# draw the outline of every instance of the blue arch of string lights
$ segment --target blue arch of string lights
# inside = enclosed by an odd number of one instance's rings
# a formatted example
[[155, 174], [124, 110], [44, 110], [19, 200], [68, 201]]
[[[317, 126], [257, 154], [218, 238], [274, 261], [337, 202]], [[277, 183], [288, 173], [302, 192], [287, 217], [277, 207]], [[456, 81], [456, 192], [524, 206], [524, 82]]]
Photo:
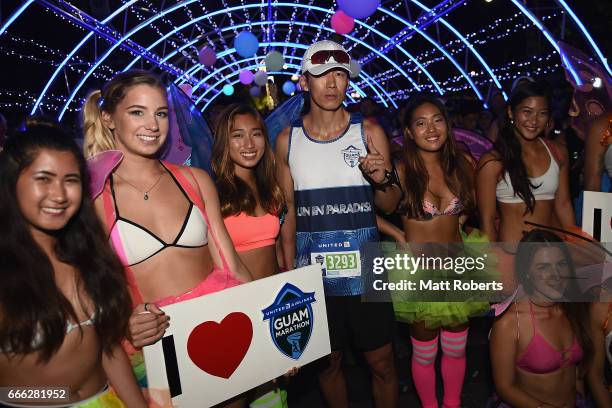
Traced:
[[[60, 120], [68, 106], [69, 102], [73, 99], [77, 92], [90, 74], [92, 73], [105, 57], [104, 56], [98, 60], [73, 91], [70, 98], [69, 97], [60, 114]], [[468, 81], [482, 100], [482, 97], [469, 77], [454, 60], [454, 59], [439, 46], [437, 48], [450, 59]], [[141, 25], [149, 23], [163, 15], [168, 13], [176, 9], [178, 5], [182, 6], [186, 5], [184, 1], [170, 8], [141, 24]], [[422, 35], [426, 36], [422, 31], [405, 20], [401, 19], [402, 18], [394, 14], [394, 17], [401, 20], [410, 27], [418, 31]], [[124, 37], [124, 39], [136, 32], [139, 28], [134, 29]], [[121, 43], [120, 42], [114, 45], [107, 53], [108, 54]], [[220, 12], [228, 12], [232, 8], [226, 8]], [[329, 10], [318, 8], [320, 11], [329, 12]], [[251, 7], [260, 7], [260, 5], [251, 5]], [[383, 9], [384, 12], [393, 14], [393, 13]], [[297, 6], [294, 4], [290, 4], [287, 6]], [[433, 43], [430, 38], [426, 37], [431, 42]], [[315, 7], [313, 6], [304, 6], [307, 7]]]
[[[169, 8], [149, 19], [145, 21], [125, 35], [122, 40], [112, 46], [102, 57], [98, 59], [73, 90], [70, 96], [67, 100], [59, 116], [60, 121], [69, 105], [86, 80], [107, 56], [126, 39], [145, 26], [166, 14], [174, 11], [196, 0], [187, 0]], [[416, 30], [444, 54], [455, 66], [466, 79], [477, 95], [482, 100], [482, 96], [469, 76], [452, 57], [436, 42], [416, 27], [396, 14], [382, 8], [381, 10], [407, 25], [411, 28]], [[404, 74], [417, 89], [420, 89], [416, 83], [398, 66], [383, 54], [360, 42], [365, 46], [390, 63], [399, 71]], [[398, 45], [397, 48], [401, 50], [406, 55], [413, 60], [432, 81], [437, 90], [441, 93], [443, 92], [437, 83], [424, 67], [408, 54], [403, 48]], [[238, 7], [226, 8], [206, 15], [199, 18], [209, 17], [238, 9], [262, 7], [259, 4]], [[317, 10], [330, 14], [330, 10], [314, 6], [303, 5], [288, 3], [275, 3], [275, 6], [300, 7]], [[357, 23], [389, 40], [391, 39], [363, 22], [357, 21]], [[185, 27], [185, 25], [170, 32], [173, 33]], [[160, 40], [153, 44], [149, 49], [160, 43]], [[42, 99], [42, 94], [38, 99], [38, 104]], [[186, 25], [193, 24], [192, 21]], [[51, 85], [47, 84], [46, 89]], [[113, 14], [117, 15], [117, 10]]]
[[[265, 21], [248, 24], [241, 24], [223, 28], [221, 32], [252, 26], [278, 25], [288, 25], [307, 26], [328, 31], [334, 33], [332, 29], [325, 27], [321, 27], [315, 24], [305, 22], [276, 20], [274, 21]], [[406, 72], [398, 65], [385, 55], [368, 44], [352, 36], [344, 36], [349, 40], [361, 45], [380, 56], [392, 65], [410, 81], [417, 90], [420, 90], [419, 85], [414, 82]], [[198, 22], [196, 21], [206, 16], [203, 16], [190, 22], [167, 33], [147, 48], [147, 50], [150, 50], [167, 38], [190, 25]], [[288, 45], [296, 47], [294, 48], [306, 49], [308, 46], [290, 42], [273, 42], [266, 45], [269, 46], [284, 46]], [[186, 71], [185, 75], [191, 76], [203, 67], [201, 64], [196, 64]], [[219, 59], [236, 51], [232, 48], [217, 54]], [[123, 70], [130, 69], [141, 57], [137, 56]], [[432, 82], [441, 95], [443, 92], [433, 77], [429, 75]], [[188, 43], [173, 52], [172, 54], [192, 45], [194, 43]], [[166, 56], [162, 61], [168, 60]], [[392, 105], [397, 106], [393, 100]], [[195, 88], [197, 88], [200, 84], [199, 82]], [[391, 97], [384, 91], [391, 100]]]
[[[569, 6], [564, 0], [556, 0], [559, 5], [567, 12], [578, 27], [595, 52], [608, 73], [612, 74], [608, 62], [584, 25]], [[580, 79], [576, 73], [574, 68], [558, 47], [551, 35], [547, 31], [539, 20], [516, 0], [512, 0], [515, 5], [533, 22], [535, 26], [541, 30], [547, 39], [560, 55], [562, 62], [570, 71], [579, 84], [581, 83]], [[60, 71], [62, 67], [82, 46], [94, 33], [89, 33], [73, 50], [57, 69], [54, 73], [53, 78], [47, 83], [43, 92], [35, 103], [32, 113], [34, 113], [52, 82]], [[0, 35], [2, 35], [10, 26], [35, 0], [26, 0], [5, 22], [0, 28]], [[103, 23], [110, 21], [114, 17], [137, 1], [138, 0], [131, 0], [124, 4], [103, 21]], [[182, 7], [183, 3], [177, 3], [177, 5], [171, 7], [163, 12], [170, 12], [171, 9]], [[416, 0], [410, 0], [417, 4]], [[473, 47], [468, 46], [471, 51]]]
[[[306, 22], [279, 20], [274, 20], [270, 21], [266, 21], [235, 25], [222, 28], [221, 32], [254, 26], [277, 25], [289, 25], [306, 26], [334, 33], [333, 29], [323, 26]], [[185, 24], [170, 31], [150, 45], [145, 49], [150, 50], [172, 35], [210, 16], [208, 14], [199, 17]], [[425, 67], [409, 53], [403, 48], [398, 46], [399, 49], [425, 73], [440, 94], [444, 93], [437, 82]], [[382, 53], [366, 43], [350, 35], [343, 36], [349, 40], [363, 46], [393, 65], [395, 64]], [[356, 22], [365, 28], [387, 40], [391, 39], [373, 27], [361, 22]], [[420, 88], [400, 66], [394, 66], [399, 72], [403, 73], [416, 89], [420, 90]], [[134, 65], [141, 57], [137, 56], [128, 66], [127, 69]], [[255, 5], [247, 6], [240, 8], [252, 8], [261, 7], [260, 3]], [[300, 5], [294, 5], [294, 7], [304, 7]], [[284, 5], [281, 3], [275, 3], [275, 5]], [[325, 9], [317, 8], [320, 11]], [[308, 6], [311, 8], [315, 6]]]
[[[137, 32], [151, 24], [152, 22], [197, 0], [186, 0], [167, 9], [144, 21], [124, 35], [118, 42], [114, 44], [100, 57], [96, 61], [72, 90], [60, 112], [58, 119], [61, 120], [69, 105], [88, 78], [97, 68], [119, 45]], [[199, 17], [169, 32], [166, 37], [204, 18], [212, 17], [221, 14], [226, 14], [229, 12], [251, 8], [262, 8], [263, 4], [249, 4], [249, 5], [230, 7], [212, 12]], [[407, 78], [417, 90], [421, 90], [419, 86], [408, 74], [408, 73], [388, 57], [366, 43], [351, 36], [345, 36], [374, 52], [384, 59]], [[331, 11], [320, 7], [289, 3], [274, 3], [274, 7], [291, 7], [304, 8], [319, 11], [326, 13], [331, 13]], [[391, 39], [372, 27], [360, 21], [355, 22], [389, 40]], [[476, 92], [480, 99], [483, 99], [470, 77], [465, 73], [463, 73]], [[441, 94], [443, 92], [431, 75], [428, 75]], [[414, 61], [416, 61], [413, 57], [404, 50], [404, 54]], [[163, 40], [159, 39], [154, 45], [149, 46], [149, 49], [160, 43]], [[427, 72], [423, 66], [423, 72]], [[452, 58], [447, 52], [448, 57]]]
[[[376, 94], [384, 105], [388, 108], [388, 104], [375, 86], [377, 85], [380, 89], [387, 97], [396, 109], [398, 107], [391, 95], [363, 70], [362, 69], [360, 76]], [[194, 91], [200, 87], [198, 86], [205, 84], [205, 81], [216, 75], [221, 73], [224, 70], [232, 66], [251, 61], [262, 60], [262, 57], [254, 57], [236, 61], [217, 69], [198, 82], [192, 89]], [[308, 47], [299, 43], [275, 42], [268, 43], [260, 43], [260, 47], [288, 45], [298, 48], [305, 49]], [[196, 43], [200, 39], [195, 39], [177, 49], [165, 57], [162, 61], [165, 61], [184, 49]], [[353, 82], [352, 87], [363, 96], [366, 96], [359, 85]], [[177, 78], [174, 82], [180, 85], [188, 81], [183, 78]], [[285, 59], [292, 60], [301, 60], [301, 58], [293, 56], [285, 56]], [[190, 69], [191, 70], [199, 69], [200, 67], [196, 65]], [[184, 75], [190, 75], [189, 70]], [[296, 66], [296, 70], [300, 68]]]
[[[188, 5], [197, 0], [185, 0], [167, 9], [144, 21], [124, 35], [123, 38], [113, 45], [94, 63], [81, 80], [73, 89], [70, 95], [67, 99], [58, 117], [61, 120], [70, 103], [74, 98], [87, 79], [104, 60], [123, 42], [140, 30], [160, 18], [183, 7]], [[472, 88], [480, 100], [484, 100], [482, 95], [470, 77], [450, 54], [438, 43], [417, 27], [400, 16], [393, 12], [380, 7], [379, 10], [401, 22], [418, 33], [438, 49], [458, 70]], [[384, 54], [379, 52], [372, 47], [361, 41], [349, 36], [346, 36], [359, 43], [377, 54], [388, 62], [408, 79], [418, 91], [420, 88], [409, 76], [404, 70]], [[262, 8], [263, 4], [251, 4], [242, 6], [230, 7], [207, 14], [198, 18], [211, 17], [220, 14], [226, 14], [229, 12], [251, 8]], [[274, 7], [286, 7], [303, 8], [318, 11], [329, 14], [333, 14], [331, 10], [315, 6], [290, 3], [274, 3]], [[392, 39], [372, 27], [356, 19], [356, 23], [386, 39], [388, 41]], [[194, 23], [192, 21], [169, 32], [174, 33]], [[416, 60], [409, 55], [400, 45], [395, 46], [416, 63]], [[429, 74], [429, 78], [437, 85], [434, 79]], [[443, 93], [443, 91], [437, 86], [438, 92]], [[159, 39], [156, 45], [160, 43]]]
[[[234, 62], [216, 70], [210, 73], [196, 84], [192, 89], [193, 92], [201, 85], [206, 83], [210, 79], [224, 70], [236, 65], [253, 61], [261, 60], [261, 57], [251, 57]], [[388, 104], [378, 90], [370, 81], [373, 79], [362, 71], [360, 75], [364, 75], [364, 80], [369, 83], [369, 87], [376, 93], [384, 105], [388, 108]], [[222, 83], [224, 80], [220, 80], [217, 84], [207, 86], [205, 91], [198, 98], [194, 103], [197, 105], [211, 89], [214, 89], [216, 85]], [[362, 88], [353, 81], [350, 85], [362, 96], [366, 95]], [[261, 43], [260, 47], [271, 46], [280, 46], [287, 43]], [[285, 59], [297, 61], [301, 61], [301, 57], [291, 56], [286, 56]], [[248, 67], [242, 67], [242, 69], [256, 69], [260, 67], [259, 65], [255, 64]], [[301, 67], [296, 64], [287, 63], [286, 65], [294, 68], [297, 70]], [[386, 94], [396, 109], [397, 105], [390, 95]], [[306, 48], [308, 47], [300, 44], [288, 44], [301, 48]], [[232, 75], [228, 75], [224, 77], [228, 78]], [[174, 81], [178, 83], [181, 81]], [[383, 89], [385, 93], [387, 92]]]
[[[385, 105], [387, 105], [383, 97], [374, 85], [377, 85], [380, 89], [387, 97], [394, 107], [397, 107], [397, 104], [384, 88], [373, 79], [363, 70], [360, 75], [364, 80], [373, 90]], [[249, 25], [260, 25], [262, 26], [275, 24], [278, 25], [293, 24], [299, 26], [308, 26], [317, 28], [319, 27], [311, 23], [299, 22], [280, 21], [270, 21], [254, 23]], [[308, 46], [302, 44], [291, 42], [267, 42], [260, 44], [260, 47], [277, 46], [291, 46], [300, 49], [307, 49]], [[192, 75], [202, 68], [201, 64], [196, 64], [187, 70], [185, 75]], [[217, 57], [221, 58], [235, 52], [235, 49], [231, 48], [219, 53]], [[198, 82], [194, 87], [195, 90], [210, 77], [206, 77]], [[224, 30], [228, 30], [248, 26], [245, 24], [225, 28]], [[219, 73], [229, 66], [224, 66], [214, 71], [215, 73]], [[127, 69], [133, 66], [134, 62], [133, 60], [126, 68]], [[182, 83], [187, 81], [182, 78], [178, 78]], [[324, 29], [333, 32], [333, 30], [326, 28]], [[182, 48], [189, 46], [185, 44]], [[374, 48], [368, 47], [369, 50]], [[178, 49], [176, 52], [180, 52]], [[363, 45], [366, 46], [365, 42]]]

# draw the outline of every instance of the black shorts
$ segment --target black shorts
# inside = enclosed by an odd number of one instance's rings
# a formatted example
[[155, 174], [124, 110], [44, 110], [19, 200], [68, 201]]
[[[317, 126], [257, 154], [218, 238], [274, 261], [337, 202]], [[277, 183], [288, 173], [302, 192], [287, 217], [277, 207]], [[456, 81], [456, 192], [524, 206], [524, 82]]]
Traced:
[[393, 306], [390, 302], [363, 302], [360, 294], [352, 296], [326, 296], [327, 317], [332, 351], [342, 350], [347, 344], [352, 343], [359, 349], [366, 352], [377, 349], [391, 342], [394, 334], [395, 322]]

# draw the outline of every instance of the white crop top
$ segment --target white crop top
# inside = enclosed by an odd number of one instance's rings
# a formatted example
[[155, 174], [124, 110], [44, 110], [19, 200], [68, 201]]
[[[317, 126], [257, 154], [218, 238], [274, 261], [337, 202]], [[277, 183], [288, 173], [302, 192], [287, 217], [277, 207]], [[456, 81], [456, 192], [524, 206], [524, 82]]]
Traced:
[[[550, 157], [550, 164], [548, 170], [542, 175], [538, 177], [529, 177], [529, 182], [533, 185], [532, 190], [533, 195], [536, 201], [545, 200], [550, 200], [554, 199], [558, 187], [559, 181], [560, 168], [546, 143], [541, 139], [539, 139], [544, 145]], [[503, 177], [498, 183], [496, 187], [496, 197], [499, 202], [504, 203], [520, 203], [524, 201], [515, 193], [511, 182], [509, 173], [506, 171]]]

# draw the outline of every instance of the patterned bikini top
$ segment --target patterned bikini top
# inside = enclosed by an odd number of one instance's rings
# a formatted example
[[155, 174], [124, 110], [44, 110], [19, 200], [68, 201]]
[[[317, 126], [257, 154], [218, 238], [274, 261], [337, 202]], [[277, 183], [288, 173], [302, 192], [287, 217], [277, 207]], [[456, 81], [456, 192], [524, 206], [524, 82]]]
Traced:
[[448, 215], [457, 215], [461, 213], [465, 208], [463, 204], [458, 197], [454, 197], [446, 208], [442, 211], [434, 204], [429, 201], [424, 199], [423, 204], [423, 209], [425, 213], [423, 220], [431, 220], [437, 216]]

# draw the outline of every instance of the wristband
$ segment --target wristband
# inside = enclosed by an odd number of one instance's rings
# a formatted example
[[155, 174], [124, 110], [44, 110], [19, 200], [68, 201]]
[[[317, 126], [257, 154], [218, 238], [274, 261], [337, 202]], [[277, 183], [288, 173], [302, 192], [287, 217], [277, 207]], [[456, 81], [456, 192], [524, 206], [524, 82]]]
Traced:
[[401, 187], [399, 177], [396, 168], [392, 167], [391, 171], [385, 170], [385, 181], [381, 183], [373, 183], [373, 186], [376, 190], [385, 191], [388, 186], [396, 185], [402, 191], [403, 191]]

